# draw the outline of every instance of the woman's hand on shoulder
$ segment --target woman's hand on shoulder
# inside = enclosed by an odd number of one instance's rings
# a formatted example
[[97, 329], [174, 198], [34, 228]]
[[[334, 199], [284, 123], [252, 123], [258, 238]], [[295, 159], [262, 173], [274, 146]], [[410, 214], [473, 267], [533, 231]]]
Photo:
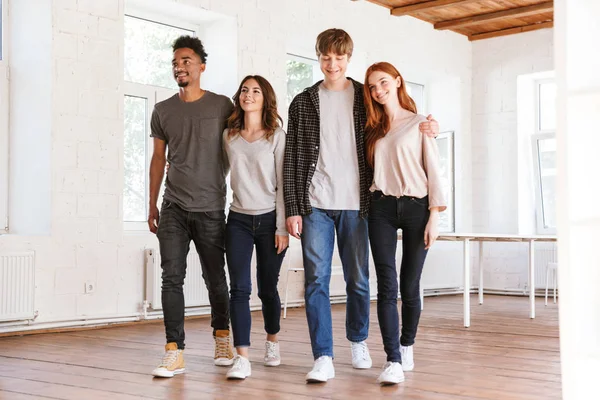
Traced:
[[435, 120], [431, 114], [430, 113], [427, 117], [427, 121], [424, 121], [419, 124], [419, 129], [421, 133], [427, 135], [428, 137], [435, 138], [439, 135], [439, 125], [437, 121]]

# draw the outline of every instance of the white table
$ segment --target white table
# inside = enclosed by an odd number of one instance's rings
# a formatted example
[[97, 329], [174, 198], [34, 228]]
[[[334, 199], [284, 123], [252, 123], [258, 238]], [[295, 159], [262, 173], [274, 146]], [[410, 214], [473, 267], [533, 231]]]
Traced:
[[[469, 233], [456, 233], [452, 234], [443, 234], [439, 236], [437, 240], [444, 241], [463, 241], [463, 266], [464, 280], [463, 299], [464, 327], [470, 327], [470, 290], [471, 284], [470, 243], [474, 241], [479, 242], [479, 282], [478, 287], [479, 303], [483, 304], [483, 242], [527, 242], [529, 250], [529, 260], [528, 264], [529, 272], [529, 280], [530, 318], [535, 318], [535, 279], [534, 246], [534, 242], [555, 242], [558, 238], [553, 235], [529, 235], [507, 234]], [[402, 239], [401, 233], [399, 233], [398, 240]]]

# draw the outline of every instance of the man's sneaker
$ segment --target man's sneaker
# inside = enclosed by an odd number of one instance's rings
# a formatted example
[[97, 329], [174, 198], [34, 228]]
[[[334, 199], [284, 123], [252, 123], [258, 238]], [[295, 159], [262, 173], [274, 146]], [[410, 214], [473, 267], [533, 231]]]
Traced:
[[377, 382], [384, 385], [397, 384], [403, 382], [405, 379], [401, 364], [397, 362], [387, 362], [384, 366], [382, 371], [377, 380]]
[[217, 330], [213, 336], [215, 341], [215, 347], [214, 364], [218, 366], [229, 366], [233, 364], [233, 360], [234, 356], [230, 338], [229, 330]]
[[172, 342], [165, 345], [165, 353], [161, 362], [151, 373], [156, 377], [162, 377], [167, 378], [172, 377], [176, 374], [184, 373], [185, 369], [185, 364], [183, 356], [183, 350], [178, 349], [177, 344], [178, 343]]
[[412, 371], [414, 368], [413, 347], [412, 345], [410, 346], [400, 346], [400, 348], [402, 367], [403, 371]]
[[358, 369], [368, 369], [372, 367], [372, 362], [366, 342], [362, 341], [363, 342], [351, 342], [352, 362], [353, 368]]
[[250, 362], [247, 358], [237, 355], [233, 360], [233, 364], [232, 368], [228, 371], [226, 375], [227, 379], [244, 379], [251, 376], [251, 366]]
[[332, 358], [328, 356], [320, 356], [315, 362], [313, 368], [306, 376], [306, 382], [324, 382], [335, 377], [335, 373]]
[[277, 342], [266, 341], [265, 346], [264, 366], [276, 366], [280, 365], [281, 361], [280, 353], [279, 348], [279, 343]]

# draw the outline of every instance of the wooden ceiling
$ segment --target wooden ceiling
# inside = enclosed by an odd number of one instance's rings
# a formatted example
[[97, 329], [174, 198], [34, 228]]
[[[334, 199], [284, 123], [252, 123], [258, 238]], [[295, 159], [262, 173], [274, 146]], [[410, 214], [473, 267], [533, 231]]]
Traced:
[[466, 36], [472, 41], [553, 27], [553, 1], [543, 0], [367, 0], [374, 3], [390, 9], [391, 14], [399, 17], [408, 15], [433, 24], [435, 29], [442, 30], [450, 30]]

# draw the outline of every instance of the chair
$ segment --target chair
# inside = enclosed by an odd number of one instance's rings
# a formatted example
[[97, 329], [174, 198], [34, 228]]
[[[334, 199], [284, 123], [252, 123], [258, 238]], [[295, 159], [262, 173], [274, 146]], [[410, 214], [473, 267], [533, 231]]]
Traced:
[[550, 273], [552, 272], [553, 276], [553, 287], [554, 303], [556, 303], [557, 295], [557, 282], [558, 264], [554, 262], [549, 262], [547, 265], [546, 277], [545, 298], [545, 304], [547, 307], [548, 301], [548, 293]]
[[297, 272], [304, 271], [304, 267], [293, 267], [292, 260], [293, 249], [289, 247], [287, 254], [287, 265], [286, 282], [284, 300], [284, 309], [283, 318], [286, 319], [287, 315], [288, 294], [289, 282], [289, 278], [290, 272]]

